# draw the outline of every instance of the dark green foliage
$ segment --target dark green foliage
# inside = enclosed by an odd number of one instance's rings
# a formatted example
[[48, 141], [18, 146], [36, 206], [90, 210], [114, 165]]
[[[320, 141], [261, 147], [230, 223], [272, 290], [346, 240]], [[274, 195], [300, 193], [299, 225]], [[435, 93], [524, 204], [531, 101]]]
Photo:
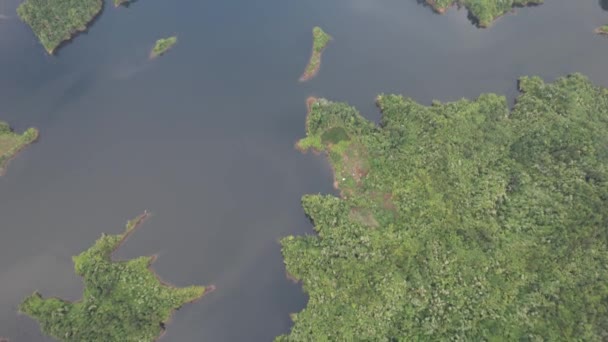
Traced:
[[31, 27], [33, 31], [49, 54], [52, 54], [57, 47], [64, 41], [68, 40], [76, 33], [80, 31], [84, 31], [88, 25], [102, 9], [103, 2], [100, 0], [27, 0], [17, 7], [18, 16]]
[[487, 27], [497, 18], [507, 13], [513, 9], [513, 7], [517, 7], [542, 4], [544, 0], [426, 0], [426, 2], [439, 12], [442, 13], [448, 8], [453, 5], [463, 6], [467, 8], [472, 16], [475, 17], [480, 27]]
[[330, 143], [332, 144], [336, 144], [342, 141], [350, 140], [349, 139], [348, 135], [346, 132], [343, 127], [336, 127], [329, 129], [326, 131], [321, 135], [321, 139], [324, 144]]
[[37, 292], [25, 299], [20, 307], [20, 311], [37, 320], [45, 333], [61, 341], [88, 342], [134, 342], [153, 341], [162, 331], [164, 322], [168, 320], [172, 311], [202, 296], [205, 292], [205, 287], [195, 286], [179, 288], [164, 285], [149, 268], [154, 257], [140, 257], [132, 260], [115, 262], [111, 260], [111, 254], [147, 215], [146, 214], [128, 222], [125, 233], [117, 235], [102, 235], [91, 248], [73, 258], [76, 273], [83, 277], [85, 287], [82, 299], [77, 302], [70, 302], [55, 298], [44, 299]]
[[[474, 101], [464, 100], [427, 107], [397, 95], [380, 95], [377, 102], [383, 113], [382, 126], [375, 126], [347, 105], [320, 100], [313, 104], [307, 122], [307, 136], [298, 146], [327, 151], [343, 197], [312, 195], [303, 197], [303, 208], [314, 224], [319, 236], [287, 237], [282, 241], [287, 271], [301, 282], [310, 299], [306, 308], [292, 317], [295, 323], [290, 334], [279, 337], [277, 341], [432, 341], [455, 340], [480, 341], [550, 341], [565, 340], [598, 341], [608, 339], [608, 133], [608, 90], [593, 86], [583, 75], [572, 75], [547, 85], [537, 77], [520, 79], [521, 93], [510, 113], [504, 97], [486, 93]], [[334, 145], [322, 142], [319, 137], [334, 127], [342, 127], [351, 139]], [[358, 176], [345, 159], [349, 153], [366, 159], [367, 173]], [[362, 213], [374, 215], [362, 220]], [[353, 154], [353, 149], [366, 153]]]
[[8, 162], [13, 157], [22, 149], [36, 140], [39, 134], [38, 130], [34, 128], [29, 128], [21, 135], [13, 132], [8, 124], [0, 121], [0, 176], [4, 173]]
[[164, 39], [161, 39], [157, 40], [155, 45], [150, 54], [150, 58], [154, 58], [163, 54], [166, 52], [177, 43], [177, 38], [176, 36], [172, 36]]

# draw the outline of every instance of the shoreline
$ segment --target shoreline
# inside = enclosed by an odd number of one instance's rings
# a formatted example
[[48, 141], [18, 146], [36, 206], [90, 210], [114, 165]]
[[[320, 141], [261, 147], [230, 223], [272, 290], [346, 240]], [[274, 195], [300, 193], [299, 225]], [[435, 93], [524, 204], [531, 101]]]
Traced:
[[601, 25], [600, 27], [599, 27], [595, 29], [594, 28], [594, 33], [599, 35], [608, 36], [608, 31], [603, 30]]
[[[176, 35], [163, 39], [158, 39], [155, 44], [150, 51], [148, 60], [153, 60], [165, 54], [175, 47], [174, 46], [178, 43], [177, 35]], [[173, 42], [163, 50], [157, 53], [155, 50], [159, 43], [160, 42], [166, 40], [173, 40]]]
[[[126, 262], [122, 260], [113, 260], [112, 255], [127, 239], [132, 233], [144, 223], [152, 214], [146, 210], [134, 219], [127, 222], [126, 231], [122, 234], [123, 236], [116, 245], [109, 253], [110, 263], [117, 262]], [[198, 296], [184, 303], [178, 307], [170, 310], [167, 319], [158, 322], [161, 330], [158, 336], [152, 341], [158, 341], [166, 333], [166, 326], [170, 323], [174, 313], [184, 305], [196, 302], [202, 299], [205, 295], [215, 291], [217, 289], [215, 285], [211, 284], [206, 286], [191, 285], [186, 287], [202, 287], [203, 289], [202, 293]], [[176, 289], [176, 286], [163, 280], [155, 271], [152, 267], [153, 262], [158, 258], [157, 254], [152, 254], [149, 258], [146, 268], [157, 280], [161, 285], [172, 289]], [[56, 296], [50, 296], [45, 298], [47, 299], [55, 299], [67, 303], [74, 304], [83, 302], [83, 296], [77, 300], [71, 301], [60, 298]], [[18, 315], [24, 315], [35, 321], [33, 318], [20, 310], [18, 310]], [[39, 296], [43, 300], [46, 299], [36, 290], [33, 294]], [[0, 342], [9, 342], [8, 341], [2, 341], [0, 338]]]
[[454, 0], [449, 6], [445, 7], [436, 7], [436, 0], [424, 0], [424, 3], [430, 7], [436, 14], [444, 15], [450, 8], [455, 7], [459, 10], [464, 7], [467, 11], [467, 15], [472, 23], [476, 26], [480, 28], [489, 28], [499, 19], [509, 14], [516, 14], [516, 8], [526, 8], [539, 6], [543, 4], [544, 0], [540, 2], [536, 2], [533, 0], [527, 0], [527, 2], [522, 4], [513, 4], [510, 10], [506, 11], [503, 13], [492, 18], [492, 20], [488, 23], [482, 23], [478, 17], [474, 15], [468, 7], [463, 4], [459, 3], [459, 0]]
[[[39, 130], [36, 128], [32, 128], [36, 131], [36, 136], [30, 141], [17, 148], [13, 153], [2, 162], [0, 164], [0, 177], [5, 175], [7, 172], [8, 167], [9, 163], [19, 155], [19, 153], [32, 144], [36, 143], [39, 139]], [[0, 342], [2, 342], [2, 340], [0, 340]]]
[[[324, 154], [326, 161], [329, 165], [332, 172], [333, 178], [333, 188], [339, 192], [339, 197], [345, 199], [347, 197], [344, 192], [339, 186], [339, 181], [337, 177], [336, 167], [331, 163], [329, 156], [329, 152], [327, 149], [321, 150], [311, 147], [305, 149], [299, 146], [299, 139], [295, 144], [295, 148], [302, 153], [305, 154], [310, 150], [316, 155]], [[317, 102], [319, 98], [313, 96], [309, 96], [306, 100], [307, 112], [305, 121], [306, 129], [308, 129], [309, 122], [309, 118], [313, 104]], [[308, 135], [308, 133], [305, 134]]]
[[[169, 315], [167, 319], [159, 322], [161, 329], [160, 335], [152, 341], [157, 341], [165, 335], [166, 331], [166, 326], [171, 323], [171, 320], [175, 312], [180, 309], [184, 305], [191, 304], [200, 300], [206, 295], [217, 290], [215, 285], [200, 286], [196, 285], [190, 285], [203, 288], [202, 294], [184, 303], [177, 308], [170, 310]], [[150, 218], [151, 213], [146, 210], [134, 219], [128, 222], [127, 225], [134, 221], [131, 227], [127, 227], [127, 232], [123, 233], [123, 238], [119, 241], [114, 249], [110, 253], [110, 261], [113, 262], [112, 255], [127, 239], [132, 233]], [[150, 257], [146, 268], [156, 279], [161, 285], [173, 289], [177, 289], [178, 287], [171, 283], [162, 279], [152, 267], [152, 265], [156, 260], [159, 254], [152, 254]]]
[[[322, 55], [328, 44], [334, 39], [330, 36], [328, 42], [319, 52], [315, 51], [314, 40], [313, 38], [313, 43], [312, 52], [308, 62], [303, 73], [299, 78], [299, 82], [305, 82], [315, 77], [319, 73], [321, 66], [322, 60]], [[309, 72], [308, 69], [313, 61], [314, 61], [315, 57], [318, 58], [318, 62], [314, 68]]]
[[[69, 36], [63, 40], [50, 50], [43, 46], [45, 50], [49, 55], [54, 56], [57, 50], [72, 42], [76, 37], [82, 33], [87, 32], [88, 30], [100, 16], [104, 9], [104, 0], [98, 0], [100, 7], [88, 22], [83, 27], [74, 29], [75, 30], [70, 31]], [[38, 36], [34, 31], [34, 34], [39, 41], [40, 44], [43, 45]], [[32, 32], [33, 31], [30, 25], [26, 23]]]
[[[320, 70], [322, 53], [325, 49], [325, 47], [319, 52], [314, 51], [314, 47], [308, 63], [303, 74], [299, 77], [299, 82], [305, 82], [313, 78], [317, 75]], [[307, 70], [315, 56], [319, 58], [319, 63], [310, 71]]]

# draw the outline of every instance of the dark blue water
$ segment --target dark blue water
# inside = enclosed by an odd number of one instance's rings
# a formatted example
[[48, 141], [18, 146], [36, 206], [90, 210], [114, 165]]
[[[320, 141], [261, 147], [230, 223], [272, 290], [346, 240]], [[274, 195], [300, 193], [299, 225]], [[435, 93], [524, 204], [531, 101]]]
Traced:
[[[83, 284], [73, 273], [71, 256], [89, 247], [102, 232], [119, 233], [127, 220], [149, 209], [154, 215], [115, 255], [122, 258], [159, 253], [154, 268], [162, 278], [176, 285], [216, 284], [217, 291], [177, 312], [163, 341], [268, 341], [290, 329], [289, 313], [301, 310], [307, 301], [299, 286], [286, 280], [278, 239], [289, 234], [310, 234], [313, 230], [301, 211], [300, 198], [304, 193], [331, 193], [332, 173], [321, 156], [303, 155], [293, 149], [294, 142], [304, 135], [305, 99], [312, 94], [355, 104], [370, 120], [380, 117], [372, 101], [381, 92], [402, 93], [424, 103], [474, 97], [483, 92], [498, 92], [514, 99], [518, 76], [536, 74], [549, 80], [574, 71], [586, 73], [597, 84], [608, 86], [608, 39], [592, 34], [595, 27], [608, 23], [608, 15], [597, 0], [556, 0], [500, 18], [490, 29], [480, 30], [470, 24], [465, 11], [452, 10], [439, 17], [414, 0], [200, 1], [139, 0], [130, 7], [115, 9], [109, 2], [95, 24], [52, 57], [47, 55], [28, 28], [15, 17], [16, 0], [0, 0], [0, 13], [13, 17], [0, 20], [0, 117], [20, 131], [32, 125], [40, 129], [42, 138], [11, 163], [7, 174], [0, 179], [0, 335], [17, 342], [46, 341], [33, 320], [16, 314], [18, 303], [35, 289], [46, 295], [78, 300]], [[324, 54], [319, 76], [306, 84], [296, 82], [309, 58], [312, 26], [320, 25], [335, 38]], [[148, 62], [148, 52], [157, 38], [177, 34], [180, 43], [164, 57]]]

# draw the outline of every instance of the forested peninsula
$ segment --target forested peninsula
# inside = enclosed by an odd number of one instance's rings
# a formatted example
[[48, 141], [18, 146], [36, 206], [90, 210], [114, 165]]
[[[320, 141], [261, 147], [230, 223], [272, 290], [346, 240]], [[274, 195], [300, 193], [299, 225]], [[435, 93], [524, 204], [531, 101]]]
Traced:
[[447, 9], [455, 5], [465, 7], [480, 27], [489, 27], [493, 21], [499, 17], [513, 10], [514, 7], [522, 7], [542, 4], [544, 0], [424, 0], [438, 13], [444, 14], [447, 10]]
[[38, 321], [43, 332], [60, 341], [70, 341], [139, 342], [155, 340], [162, 332], [173, 311], [185, 304], [201, 298], [205, 293], [212, 291], [214, 287], [191, 286], [184, 288], [177, 288], [163, 283], [149, 267], [156, 257], [142, 257], [125, 261], [112, 261], [111, 254], [148, 216], [147, 212], [126, 223], [125, 233], [116, 235], [102, 235], [91, 248], [73, 257], [75, 272], [83, 278], [85, 287], [82, 299], [76, 302], [71, 302], [56, 298], [43, 299], [37, 292], [25, 299], [18, 310]]
[[27, 0], [17, 7], [17, 12], [20, 18], [29, 25], [44, 47], [49, 54], [53, 54], [56, 49], [65, 41], [69, 40], [78, 32], [86, 30], [88, 25], [101, 11], [103, 4], [103, 0]]
[[325, 32], [319, 27], [313, 27], [313, 45], [311, 55], [308, 63], [306, 67], [304, 72], [300, 78], [300, 81], [306, 81], [312, 78], [317, 74], [320, 69], [322, 52], [333, 38]]
[[335, 182], [342, 196], [305, 195], [301, 202], [318, 235], [285, 237], [282, 242], [287, 272], [301, 282], [310, 299], [305, 310], [292, 316], [294, 324], [290, 334], [278, 337], [276, 341], [379, 341], [504, 340], [551, 341], [566, 340], [599, 341], [608, 337], [608, 134], [608, 90], [594, 85], [579, 73], [547, 83], [537, 77], [523, 77], [518, 84], [521, 92], [511, 112], [504, 97], [489, 93], [474, 99], [425, 106], [398, 95], [379, 95], [376, 101], [383, 114], [380, 126], [365, 119], [351, 106], [322, 99], [311, 100], [305, 135], [297, 147], [325, 152], [334, 169]]
[[35, 141], [38, 138], [39, 134], [38, 130], [34, 128], [27, 129], [24, 133], [20, 134], [14, 133], [8, 124], [0, 121], [0, 175], [3, 175], [10, 160], [20, 151], [28, 145]]

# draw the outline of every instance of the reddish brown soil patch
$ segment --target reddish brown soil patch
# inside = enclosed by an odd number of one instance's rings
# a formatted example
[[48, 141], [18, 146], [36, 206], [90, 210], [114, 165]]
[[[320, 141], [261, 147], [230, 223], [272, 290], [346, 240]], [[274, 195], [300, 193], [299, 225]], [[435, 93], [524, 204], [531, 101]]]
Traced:
[[446, 10], [447, 12], [447, 7], [437, 7], [435, 0], [426, 0], [426, 3], [436, 12], [440, 14], [445, 14]]

